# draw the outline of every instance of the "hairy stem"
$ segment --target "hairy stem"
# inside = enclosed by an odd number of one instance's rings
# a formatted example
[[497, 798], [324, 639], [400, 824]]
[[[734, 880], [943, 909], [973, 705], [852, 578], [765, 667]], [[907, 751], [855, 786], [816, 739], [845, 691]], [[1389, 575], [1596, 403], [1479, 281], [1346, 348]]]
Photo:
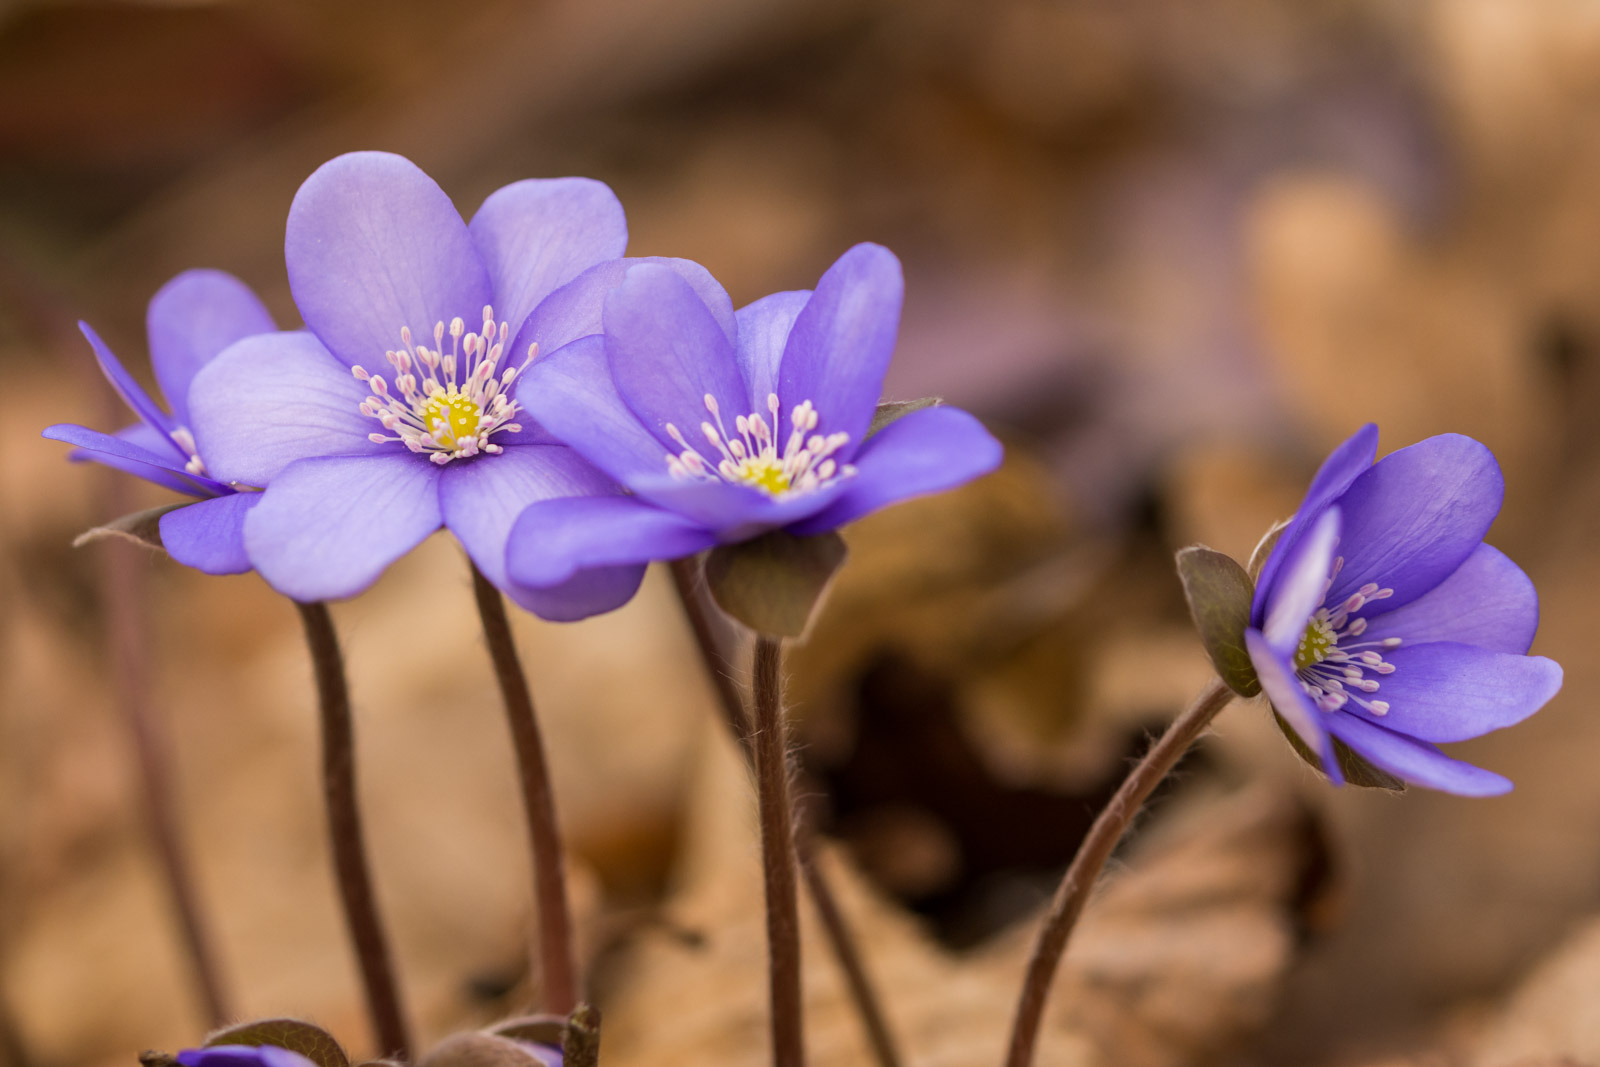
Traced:
[[576, 966], [566, 889], [563, 852], [545, 751], [530, 691], [517, 654], [501, 594], [476, 566], [471, 566], [474, 590], [485, 638], [501, 692], [517, 760], [533, 868], [540, 969], [546, 1011], [565, 1016], [577, 1005]]
[[[216, 1029], [228, 1021], [231, 1014], [208, 924], [204, 917], [172, 793], [169, 745], [163, 723], [149, 703], [147, 620], [143, 608], [144, 549], [114, 537], [99, 548], [99, 559], [114, 684], [118, 707], [131, 739], [138, 766], [147, 823], [179, 925], [179, 930], [210, 1027]], [[106, 470], [114, 479], [108, 491], [119, 513], [127, 495], [122, 472]]]
[[[810, 820], [797, 810], [794, 822], [795, 848], [808, 893], [821, 920], [825, 936], [844, 975], [848, 989], [879, 1067], [900, 1067], [901, 1060], [883, 1008], [853, 934], [826, 877], [817, 862], [815, 842]], [[698, 573], [692, 558], [674, 561], [670, 566], [680, 600], [693, 632], [704, 668], [716, 688], [724, 719], [753, 767], [754, 758], [753, 737], [738, 686], [722, 653], [712, 617], [697, 589]]]
[[1058, 887], [1030, 957], [1011, 1032], [1005, 1067], [1031, 1067], [1048, 993], [1071, 934], [1100, 872], [1147, 798], [1234, 695], [1221, 680], [1216, 680], [1175, 720], [1139, 762], [1092, 825]]
[[753, 732], [762, 860], [765, 884], [773, 1056], [774, 1067], [803, 1067], [801, 953], [792, 807], [789, 796], [789, 773], [786, 730], [782, 711], [781, 640], [763, 635], [756, 635], [752, 658]]
[[330, 613], [324, 603], [297, 601], [314, 669], [320, 708], [325, 802], [333, 860], [347, 925], [354, 945], [371, 1020], [382, 1055], [405, 1062], [410, 1059], [410, 1045], [387, 939], [380, 917], [368, 864], [357, 791], [351, 706], [342, 657]]

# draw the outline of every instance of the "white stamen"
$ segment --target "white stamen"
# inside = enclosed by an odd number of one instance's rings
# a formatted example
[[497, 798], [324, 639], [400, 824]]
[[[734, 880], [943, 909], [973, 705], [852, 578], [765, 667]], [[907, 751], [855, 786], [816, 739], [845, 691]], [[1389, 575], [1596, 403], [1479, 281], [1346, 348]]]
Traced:
[[[1364, 642], [1359, 640], [1369, 627], [1369, 619], [1357, 614], [1373, 602], [1393, 597], [1395, 591], [1374, 581], [1363, 583], [1346, 598], [1331, 605], [1324, 604], [1312, 614], [1296, 653], [1296, 674], [1304, 691], [1317, 707], [1330, 713], [1352, 705], [1380, 718], [1391, 710], [1388, 701], [1364, 699], [1359, 693], [1372, 694], [1381, 688], [1377, 677], [1394, 674], [1398, 666], [1385, 660], [1383, 651], [1401, 646], [1402, 638], [1394, 637]], [[1323, 594], [1326, 598], [1345, 562], [1342, 555], [1333, 561]]]

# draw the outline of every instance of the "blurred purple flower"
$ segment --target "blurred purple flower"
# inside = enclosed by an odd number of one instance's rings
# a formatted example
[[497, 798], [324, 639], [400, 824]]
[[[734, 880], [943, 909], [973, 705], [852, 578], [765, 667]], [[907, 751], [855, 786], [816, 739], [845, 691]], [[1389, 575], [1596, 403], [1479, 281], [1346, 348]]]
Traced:
[[1399, 450], [1375, 464], [1378, 430], [1370, 424], [1341, 445], [1325, 462], [1262, 568], [1254, 596], [1247, 648], [1264, 690], [1279, 714], [1314, 753], [1334, 782], [1343, 782], [1334, 749], [1335, 738], [1373, 765], [1413, 784], [1465, 795], [1494, 795], [1513, 788], [1506, 778], [1446, 756], [1433, 744], [1469, 739], [1519, 722], [1541, 708], [1560, 688], [1563, 670], [1548, 658], [1527, 656], [1538, 622], [1538, 599], [1531, 580], [1504, 555], [1482, 541], [1501, 507], [1504, 484], [1497, 462], [1485, 445], [1461, 435], [1440, 435]]
[[314, 1063], [303, 1055], [278, 1046], [219, 1045], [210, 1047], [180, 1051], [175, 1057], [182, 1067], [317, 1067]]
[[248, 336], [272, 332], [276, 327], [262, 303], [246, 285], [229, 274], [211, 270], [191, 270], [174, 277], [153, 296], [146, 315], [151, 366], [171, 413], [163, 410], [127, 371], [92, 328], [80, 323], [104, 374], [141, 421], [110, 436], [72, 423], [47, 427], [42, 436], [78, 446], [70, 458], [100, 462], [200, 500], [196, 503], [167, 513], [160, 518], [160, 532], [168, 553], [180, 562], [211, 574], [243, 573], [251, 568], [243, 546], [242, 523], [261, 495], [240, 491], [210, 475], [193, 433], [187, 392], [198, 371], [231, 344]]
[[721, 286], [697, 286], [684, 274], [659, 264], [634, 264], [604, 300], [603, 334], [578, 341], [532, 365], [523, 401], [540, 423], [630, 490], [632, 495], [548, 500], [531, 506], [517, 518], [507, 550], [507, 569], [514, 580], [537, 588], [569, 580], [590, 568], [677, 558], [779, 529], [798, 535], [821, 534], [901, 499], [955, 487], [998, 466], [1002, 448], [974, 417], [955, 408], [934, 407], [912, 412], [868, 438], [898, 330], [903, 284], [898, 259], [878, 245], [853, 247], [824, 274], [815, 292], [781, 292], [735, 311]]
[[636, 590], [644, 568], [610, 568], [553, 589], [518, 589], [505, 580], [504, 544], [515, 515], [535, 500], [619, 492], [610, 479], [524, 417], [523, 373], [537, 350], [551, 355], [570, 339], [599, 331], [599, 288], [613, 283], [603, 265], [621, 255], [628, 238], [622, 207], [607, 186], [584, 178], [518, 181], [491, 194], [467, 225], [439, 186], [411, 162], [384, 152], [341, 155], [312, 173], [294, 199], [287, 222], [286, 263], [292, 292], [307, 330], [245, 339], [204, 369], [192, 389], [193, 420], [214, 477], [266, 489], [244, 526], [250, 561], [274, 588], [299, 600], [354, 596], [441, 525], [451, 530], [483, 573], [520, 603], [547, 618], [577, 618], [621, 604]]

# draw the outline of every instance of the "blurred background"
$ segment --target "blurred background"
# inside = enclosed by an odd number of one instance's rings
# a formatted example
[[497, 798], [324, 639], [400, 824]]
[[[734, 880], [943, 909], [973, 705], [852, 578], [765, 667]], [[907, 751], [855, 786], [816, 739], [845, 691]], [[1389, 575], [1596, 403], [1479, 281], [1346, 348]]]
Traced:
[[[792, 671], [803, 777], [910, 1063], [997, 1063], [1032, 916], [1128, 759], [1206, 680], [1169, 560], [1194, 540], [1243, 557], [1270, 521], [1288, 515], [1324, 452], [1367, 420], [1382, 425], [1383, 452], [1447, 430], [1484, 439], [1506, 468], [1507, 507], [1489, 539], [1525, 566], [1544, 596], [1539, 651], [1566, 665], [1566, 690], [1530, 723], [1458, 749], [1518, 782], [1497, 800], [1332, 791], [1299, 764], [1256, 703], [1230, 708], [1146, 821], [1072, 954], [1041, 1064], [1600, 1065], [1600, 720], [1594, 714], [1600, 547], [1600, 5], [1588, 0], [672, 0], [309, 0], [100, 3], [0, 3], [0, 948], [0, 1062], [15, 1067], [129, 1064], [137, 1050], [193, 1045], [204, 1029], [151, 848], [120, 698], [143, 691], [169, 737], [179, 807], [229, 988], [240, 1015], [300, 1014], [371, 1050], [321, 835], [313, 692], [293, 610], [253, 576], [211, 579], [138, 551], [69, 546], [83, 528], [163, 499], [160, 491], [67, 462], [47, 423], [124, 424], [73, 324], [88, 319], [147, 382], [142, 309], [162, 281], [195, 265], [234, 271], [297, 326], [282, 269], [283, 220], [297, 185], [322, 161], [353, 148], [401, 151], [434, 176], [468, 216], [491, 190], [521, 177], [585, 174], [610, 182], [628, 210], [632, 253], [701, 260], [740, 302], [809, 285], [851, 243], [880, 240], [904, 259], [909, 292], [889, 396], [940, 395], [981, 415], [1010, 445], [1006, 468], [961, 492], [883, 512], [850, 532], [852, 557]], [[668, 582], [654, 573], [639, 600], [614, 615], [569, 627], [517, 620], [550, 741], [594, 994], [606, 1012], [608, 1064], [763, 1063], [759, 898], [748, 790], [722, 736]], [[347, 639], [373, 859], [415, 1026], [429, 1041], [522, 1005], [529, 894], [514, 773], [459, 551], [439, 536], [335, 614]], [[817, 1062], [869, 1063], [825, 948], [811, 946], [807, 986]], [[132, 645], [113, 657], [107, 583], [133, 588]]]

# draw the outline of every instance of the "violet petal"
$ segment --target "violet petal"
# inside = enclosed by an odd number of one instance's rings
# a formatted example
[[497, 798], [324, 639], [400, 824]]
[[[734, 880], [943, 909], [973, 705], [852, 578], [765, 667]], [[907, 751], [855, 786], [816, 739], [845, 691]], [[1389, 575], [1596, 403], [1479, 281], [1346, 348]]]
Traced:
[[859, 244], [843, 254], [821, 278], [813, 295], [795, 321], [780, 364], [778, 393], [785, 419], [792, 408], [809, 400], [821, 418], [816, 432], [826, 435], [844, 431], [850, 439], [837, 456], [846, 463], [862, 445], [876, 409], [897, 336], [904, 288], [900, 262], [889, 250], [875, 244]]
[[1563, 674], [1561, 667], [1549, 658], [1498, 652], [1454, 642], [1437, 642], [1386, 650], [1382, 655], [1396, 668], [1392, 674], [1374, 675], [1380, 688], [1365, 699], [1386, 701], [1390, 708], [1378, 718], [1351, 701], [1344, 710], [1349, 714], [1379, 724], [1390, 730], [1429, 742], [1463, 741], [1520, 722], [1538, 710], [1560, 690]]
[[178, 423], [189, 424], [188, 389], [198, 370], [234, 342], [250, 335], [275, 331], [276, 327], [268, 311], [253, 291], [236, 277], [218, 270], [191, 270], [181, 273], [162, 286], [149, 303], [146, 318], [149, 351], [153, 372]]
[[177, 562], [212, 575], [221, 575], [245, 573], [252, 569], [244, 545], [243, 529], [246, 516], [265, 494], [254, 492], [241, 492], [206, 500], [166, 513], [159, 521], [162, 540], [167, 553]]
[[1453, 574], [1423, 596], [1395, 610], [1369, 616], [1369, 624], [1360, 640], [1370, 642], [1398, 636], [1407, 644], [1452, 641], [1506, 653], [1525, 654], [1533, 642], [1539, 619], [1538, 597], [1533, 582], [1514, 562], [1492, 546], [1481, 544]]
[[507, 547], [507, 571], [512, 581], [537, 588], [556, 585], [589, 568], [675, 559], [709, 548], [717, 541], [713, 532], [689, 519], [629, 496], [588, 497], [542, 501], [527, 508], [516, 520]]
[[995, 469], [1004, 457], [1001, 445], [974, 416], [957, 408], [931, 407], [903, 417], [871, 438], [856, 458], [857, 474], [844, 480], [846, 489], [831, 506], [788, 527], [790, 533], [806, 536], [834, 529], [880, 508], [919, 495], [951, 489]]
[[281, 470], [245, 521], [245, 547], [258, 572], [278, 591], [297, 600], [310, 601], [345, 598], [364, 591], [392, 563], [410, 551], [441, 525], [437, 487], [439, 468], [423, 458], [403, 451], [394, 454], [300, 459]]
[[1275, 650], [1259, 630], [1253, 628], [1245, 630], [1245, 644], [1264, 690], [1276, 710], [1321, 762], [1324, 771], [1335, 784], [1343, 784], [1343, 775], [1338, 765], [1329, 734], [1324, 724], [1326, 714], [1317, 709], [1293, 672], [1291, 662]]
[[1328, 727], [1331, 732], [1369, 762], [1413, 784], [1464, 796], [1492, 796], [1509, 792], [1513, 787], [1512, 782], [1500, 775], [1447, 756], [1431, 745], [1404, 736], [1341, 711], [1329, 716]]
[[489, 195], [467, 227], [490, 276], [496, 312], [516, 336], [530, 312], [551, 293], [595, 265], [622, 256], [628, 240], [623, 207], [606, 184], [589, 178], [526, 179], [506, 186]]
[[408, 159], [384, 152], [353, 152], [326, 162], [303, 183], [291, 204], [286, 231], [286, 263], [291, 290], [307, 326], [345, 366], [361, 365], [374, 374], [389, 371], [384, 352], [401, 348], [401, 327], [409, 327], [415, 343], [434, 347], [434, 326], [461, 316], [469, 333], [482, 327], [482, 309], [494, 300], [489, 276], [465, 225], [444, 190]]
[[256, 335], [232, 345], [197, 374], [190, 391], [192, 428], [200, 453], [214, 477], [242, 484], [264, 486], [295, 460], [318, 456], [394, 454], [414, 458], [400, 442], [371, 443], [367, 435], [384, 430], [377, 420], [360, 414], [359, 406], [370, 391], [310, 333], [300, 332]]

